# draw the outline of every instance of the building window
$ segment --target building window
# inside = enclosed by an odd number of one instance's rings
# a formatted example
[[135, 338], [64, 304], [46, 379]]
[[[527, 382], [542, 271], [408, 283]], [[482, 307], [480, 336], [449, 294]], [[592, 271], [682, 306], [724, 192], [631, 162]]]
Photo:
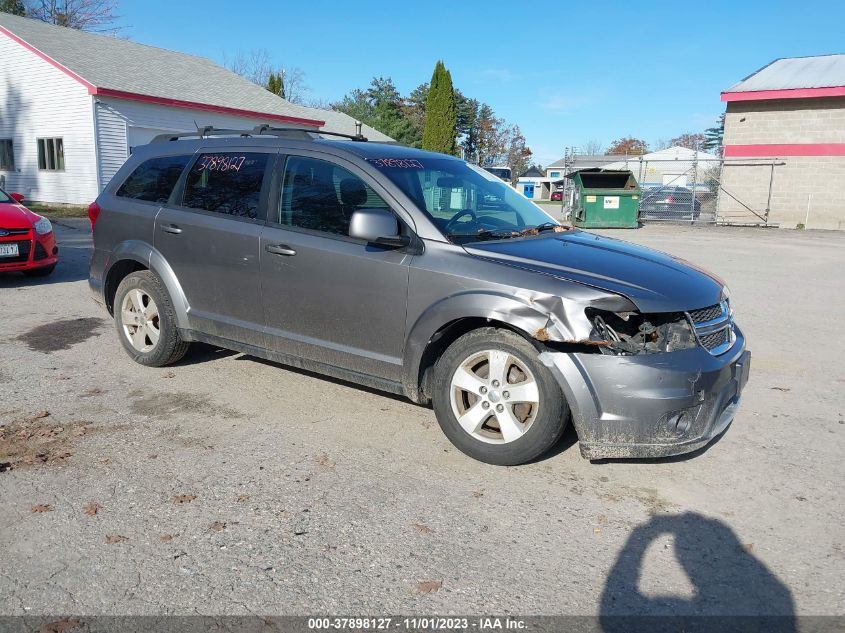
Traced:
[[38, 149], [38, 170], [59, 171], [65, 169], [63, 146], [63, 138], [46, 138], [44, 139], [37, 139]]
[[14, 151], [12, 139], [0, 139], [0, 170], [15, 170]]
[[560, 177], [560, 172], [558, 171], [551, 171], [549, 175], [550, 178], [556, 178]]

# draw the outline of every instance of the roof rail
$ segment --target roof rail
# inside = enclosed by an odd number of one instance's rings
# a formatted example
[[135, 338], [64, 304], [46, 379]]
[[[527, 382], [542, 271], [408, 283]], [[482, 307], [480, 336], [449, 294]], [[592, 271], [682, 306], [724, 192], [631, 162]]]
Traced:
[[197, 137], [204, 138], [209, 136], [230, 135], [238, 135], [243, 137], [247, 137], [251, 136], [253, 132], [249, 130], [242, 130], [217, 128], [210, 126], [198, 127], [196, 131], [172, 133], [167, 133], [158, 135], [150, 142], [175, 141], [181, 138]]
[[360, 142], [366, 142], [368, 138], [361, 134], [359, 123], [357, 127], [356, 135], [314, 129], [287, 127], [273, 127], [267, 124], [262, 124], [250, 130], [245, 130], [218, 128], [210, 125], [199, 127], [195, 131], [167, 133], [158, 135], [150, 142], [165, 142], [194, 137], [203, 138], [214, 136], [230, 136], [237, 135], [243, 137], [259, 136], [266, 134], [280, 137], [289, 136], [306, 140], [313, 140], [315, 135], [325, 135], [341, 137]]
[[259, 135], [268, 134], [280, 136], [292, 132], [308, 132], [316, 134], [333, 136], [345, 138], [359, 142], [368, 142], [367, 137], [363, 136], [360, 131], [360, 126], [357, 127], [357, 133], [353, 135], [343, 133], [320, 130], [305, 130], [301, 128], [273, 127], [267, 124], [263, 124], [253, 128], [253, 134]]

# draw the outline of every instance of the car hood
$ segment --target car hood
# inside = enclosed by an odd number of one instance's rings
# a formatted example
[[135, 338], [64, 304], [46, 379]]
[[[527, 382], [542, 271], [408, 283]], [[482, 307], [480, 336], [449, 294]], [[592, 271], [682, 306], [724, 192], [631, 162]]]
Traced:
[[11, 203], [0, 203], [0, 229], [31, 229], [35, 220], [34, 214], [24, 206]]
[[724, 282], [714, 275], [682, 259], [657, 251], [619, 240], [600, 236], [575, 229], [564, 233], [551, 233], [537, 237], [474, 243], [464, 246], [468, 253], [504, 264], [555, 276], [626, 296], [643, 312], [665, 312], [690, 310], [710, 306], [720, 301]]

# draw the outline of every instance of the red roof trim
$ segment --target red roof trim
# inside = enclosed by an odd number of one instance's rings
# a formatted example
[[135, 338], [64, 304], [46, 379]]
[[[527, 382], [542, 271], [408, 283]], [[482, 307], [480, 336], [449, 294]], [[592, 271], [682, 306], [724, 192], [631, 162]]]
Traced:
[[164, 98], [97, 87], [19, 37], [1, 25], [0, 32], [87, 88], [89, 94], [155, 104], [186, 108], [253, 118], [258, 118], [313, 127], [321, 127], [325, 126], [325, 121], [295, 117], [214, 105]]
[[253, 118], [259, 118], [314, 127], [321, 127], [325, 125], [325, 121], [295, 117], [214, 105], [159, 97], [104, 88], [94, 88], [91, 94], [101, 96], [168, 106], [194, 109], [211, 112], [222, 113]]
[[845, 156], [845, 143], [809, 143], [805, 144], [762, 144], [728, 145], [724, 146], [724, 157], [774, 157], [797, 156]]
[[828, 97], [845, 96], [845, 86], [837, 87], [809, 88], [753, 91], [739, 92], [721, 92], [721, 101], [728, 102], [739, 101], [786, 99]]
[[45, 61], [87, 88], [90, 94], [95, 88], [92, 84], [41, 51], [28, 43], [4, 27], [0, 25], [0, 33], [4, 34]]

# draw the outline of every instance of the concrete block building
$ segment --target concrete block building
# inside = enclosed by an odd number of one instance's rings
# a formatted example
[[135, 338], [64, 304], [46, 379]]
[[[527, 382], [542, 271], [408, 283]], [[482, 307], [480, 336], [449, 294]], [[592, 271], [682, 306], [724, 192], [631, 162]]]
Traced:
[[802, 224], [810, 228], [845, 229], [845, 195], [841, 192], [845, 179], [845, 54], [807, 57], [778, 59], [723, 92], [720, 98], [727, 103], [723, 141], [725, 164], [722, 173], [722, 187], [732, 195], [720, 193], [718, 209], [721, 216], [748, 213], [743, 204], [761, 212], [769, 209], [769, 221], [790, 229]]

